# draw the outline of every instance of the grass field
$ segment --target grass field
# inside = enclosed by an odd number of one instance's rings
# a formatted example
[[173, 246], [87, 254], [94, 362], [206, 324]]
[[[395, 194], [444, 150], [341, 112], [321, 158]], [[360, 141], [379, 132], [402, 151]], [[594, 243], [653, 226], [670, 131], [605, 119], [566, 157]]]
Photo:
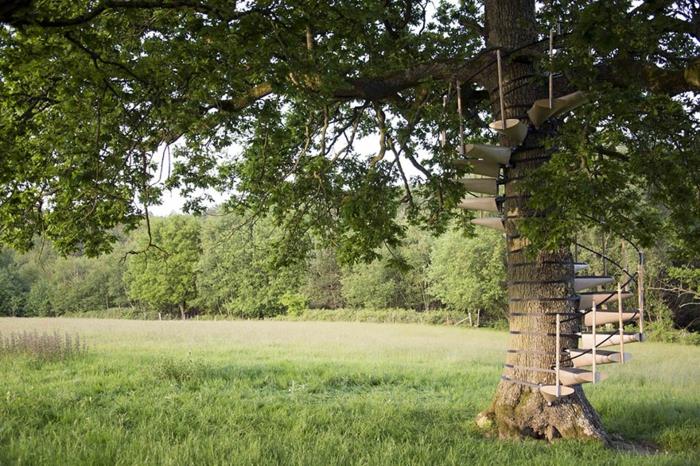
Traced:
[[348, 464], [532, 464], [536, 465], [587, 464], [700, 464], [700, 347], [647, 343], [628, 347], [635, 359], [627, 365], [605, 366], [610, 379], [586, 390], [609, 430], [628, 439], [655, 443], [662, 452], [649, 456], [615, 452], [587, 442], [501, 441], [483, 437], [473, 425], [474, 416], [488, 405], [501, 371], [507, 336], [504, 332], [431, 326], [321, 322], [178, 322], [71, 319], [0, 319], [0, 333], [25, 330], [66, 331], [88, 338], [89, 354], [68, 361], [38, 362], [27, 357], [0, 357], [0, 464], [140, 464], [236, 464], [325, 465]]

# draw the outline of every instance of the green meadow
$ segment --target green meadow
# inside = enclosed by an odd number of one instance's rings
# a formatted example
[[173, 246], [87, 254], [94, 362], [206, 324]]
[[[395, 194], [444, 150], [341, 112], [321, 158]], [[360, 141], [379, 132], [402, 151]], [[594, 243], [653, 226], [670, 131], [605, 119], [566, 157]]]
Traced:
[[700, 464], [700, 347], [650, 343], [628, 345], [634, 359], [626, 364], [601, 367], [610, 378], [585, 390], [611, 433], [658, 450], [652, 454], [615, 451], [587, 441], [504, 441], [483, 436], [473, 422], [477, 413], [487, 407], [500, 375], [507, 342], [506, 332], [408, 324], [260, 321], [139, 321], [84, 319], [0, 319], [0, 334], [25, 331], [78, 333], [88, 344], [88, 353], [52, 363], [28, 356], [0, 355], [0, 465], [87, 464], [190, 465], [216, 464], [335, 465], [532, 464], [536, 465], [589, 464]]

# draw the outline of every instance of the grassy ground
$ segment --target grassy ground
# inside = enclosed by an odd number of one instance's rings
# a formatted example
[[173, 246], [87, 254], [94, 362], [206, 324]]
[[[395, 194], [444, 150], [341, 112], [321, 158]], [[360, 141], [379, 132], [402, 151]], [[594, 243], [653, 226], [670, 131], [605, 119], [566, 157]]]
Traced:
[[348, 464], [636, 464], [700, 464], [700, 348], [665, 344], [629, 345], [634, 361], [623, 366], [605, 366], [610, 379], [586, 391], [610, 430], [629, 439], [653, 442], [664, 451], [651, 457], [614, 452], [591, 443], [561, 441], [550, 445], [535, 441], [511, 442], [485, 438], [473, 427], [474, 416], [488, 404], [499, 375], [508, 336], [502, 332], [430, 326], [323, 322], [175, 322], [69, 319], [0, 319], [0, 333], [25, 330], [78, 332], [90, 345], [89, 355], [66, 361], [43, 363], [24, 357], [0, 357], [0, 464], [274, 464], [325, 465]]

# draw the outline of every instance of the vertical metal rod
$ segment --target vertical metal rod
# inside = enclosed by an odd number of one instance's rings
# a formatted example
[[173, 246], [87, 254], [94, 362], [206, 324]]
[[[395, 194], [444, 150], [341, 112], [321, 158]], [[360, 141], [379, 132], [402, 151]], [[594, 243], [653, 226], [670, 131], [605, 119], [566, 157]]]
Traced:
[[592, 365], [593, 379], [592, 383], [595, 384], [596, 382], [596, 371], [597, 349], [596, 326], [597, 326], [596, 317], [597, 305], [596, 305], [595, 296], [593, 300], [592, 317], [592, 341], [593, 339], [592, 347], [592, 352], [593, 360]]
[[[443, 128], [440, 132], [440, 141], [441, 147], [445, 147], [447, 140], [447, 132], [445, 128]], [[443, 114], [445, 111], [447, 106], [448, 96], [446, 95], [444, 96], [443, 97]]]
[[[623, 261], [621, 262], [624, 266], [624, 271], [628, 273], [629, 273], [629, 261], [627, 257], [625, 241], [621, 239], [620, 244], [621, 250], [621, 254]], [[627, 286], [627, 285], [626, 284], [624, 289], [626, 292]]]
[[549, 108], [551, 109], [553, 105], [553, 69], [552, 71], [553, 63], [553, 52], [554, 32], [554, 28], [550, 29], [549, 42]]
[[461, 84], [458, 80], [456, 85], [457, 95], [457, 102], [459, 121], [459, 142], [460, 146], [459, 151], [460, 154], [464, 155], [464, 136], [463, 113], [462, 109], [461, 88]]
[[608, 271], [607, 258], [606, 259], [607, 253], [607, 249], [606, 236], [604, 232], [603, 232], [602, 236], [602, 240], [603, 266], [603, 274], [607, 276]]
[[618, 281], [617, 290], [618, 300], [619, 330], [620, 344], [619, 342], [620, 350], [620, 363], [624, 365], [624, 328], [623, 321], [622, 292], [622, 288], [620, 283]]
[[561, 351], [560, 344], [561, 322], [560, 315], [558, 312], [556, 315], [556, 396], [559, 397], [561, 396], [560, 380], [560, 355]]
[[502, 79], [502, 73], [501, 56], [500, 49], [497, 49], [497, 58], [498, 80], [500, 108], [502, 124], [502, 130], [505, 131], [506, 127], [505, 111], [504, 104], [503, 92]]
[[639, 255], [638, 278], [638, 303], [640, 316], [639, 325], [639, 331], [643, 339], [644, 327], [644, 310], [645, 304], [644, 287], [644, 283], [645, 261], [643, 252], [640, 252]]

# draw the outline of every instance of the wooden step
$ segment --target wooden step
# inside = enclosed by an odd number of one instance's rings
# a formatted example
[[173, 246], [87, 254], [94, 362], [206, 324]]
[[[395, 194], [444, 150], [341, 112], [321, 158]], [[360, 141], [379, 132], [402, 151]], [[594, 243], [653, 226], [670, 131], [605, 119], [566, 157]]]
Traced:
[[469, 197], [463, 198], [459, 206], [460, 208], [470, 210], [480, 210], [492, 212], [497, 212], [500, 210], [498, 209], [499, 199], [496, 197]]
[[586, 102], [587, 98], [583, 92], [578, 91], [552, 100], [552, 108], [549, 107], [549, 99], [537, 99], [527, 113], [530, 120], [536, 128], [540, 127], [542, 123], [549, 119], [570, 111]]
[[514, 238], [509, 242], [508, 247], [508, 251], [512, 253], [522, 250], [531, 244], [530, 243], [529, 239], [524, 237], [517, 237], [519, 238]]
[[471, 158], [479, 158], [494, 163], [504, 165], [508, 165], [511, 155], [511, 148], [506, 147], [482, 144], [467, 144], [465, 147], [465, 154]]
[[[597, 347], [615, 346], [620, 344], [620, 336], [618, 332], [614, 334], [609, 338], [610, 334], [606, 333], [597, 333], [595, 339]], [[589, 333], [583, 333], [581, 336], [581, 343], [578, 347], [585, 349], [593, 348], [593, 335]], [[642, 335], [638, 333], [633, 334], [627, 334], [623, 335], [623, 341], [625, 344], [644, 341]]]
[[465, 178], [461, 180], [462, 183], [469, 192], [496, 195], [498, 194], [498, 181], [494, 178]]
[[610, 283], [614, 281], [613, 277], [605, 276], [577, 276], [574, 280], [574, 290], [577, 291], [602, 285]]
[[[631, 353], [622, 353], [613, 351], [597, 349], [596, 352], [596, 364], [601, 364], [618, 363], [622, 361], [624, 355], [624, 361], [626, 362], [632, 359]], [[593, 356], [592, 352], [585, 353], [585, 350], [581, 349], [568, 349], [567, 351], [571, 357], [576, 357], [571, 361], [576, 368], [580, 367], [591, 366], [593, 362]]]
[[[615, 303], [617, 299], [617, 291], [603, 291], [601, 292], [596, 292], [578, 293], [580, 299], [579, 306], [579, 310], [587, 310], [592, 308], [594, 300], [596, 304], [600, 304], [605, 301], [607, 303]], [[635, 296], [631, 293], [623, 292], [622, 297], [624, 300]]]
[[500, 217], [485, 217], [481, 218], [471, 219], [472, 224], [489, 228], [504, 232], [505, 230], [505, 225], [504, 220]]
[[501, 166], [495, 163], [486, 161], [481, 159], [465, 159], [463, 160], [456, 160], [451, 163], [456, 167], [465, 168], [472, 174], [481, 175], [491, 177], [499, 177]]
[[586, 263], [575, 262], [574, 265], [574, 271], [577, 272], [587, 269], [590, 266]]
[[[545, 385], [540, 387], [540, 391], [543, 396], [547, 402], [551, 404], [553, 402], [557, 399], [557, 385]], [[564, 397], [572, 395], [574, 393], [574, 389], [568, 386], [560, 385], [559, 388], [559, 397]]]
[[519, 146], [524, 140], [527, 135], [527, 126], [517, 119], [505, 119], [505, 129], [502, 120], [498, 120], [490, 123], [489, 127], [493, 130], [507, 137], [513, 146]]
[[[586, 383], [593, 383], [593, 372], [584, 369], [576, 368], [565, 368], [560, 370], [560, 380], [563, 385], [571, 386]], [[603, 374], [596, 371], [595, 378], [596, 383], [604, 380], [607, 378], [607, 374]]]
[[[601, 311], [596, 311], [596, 325], [602, 325], [612, 323], [618, 323], [620, 316], [619, 312]], [[622, 317], [623, 323], [639, 319], [640, 314], [633, 312], [623, 312]], [[593, 315], [591, 311], [584, 316], [584, 324], [589, 327], [593, 325]]]

